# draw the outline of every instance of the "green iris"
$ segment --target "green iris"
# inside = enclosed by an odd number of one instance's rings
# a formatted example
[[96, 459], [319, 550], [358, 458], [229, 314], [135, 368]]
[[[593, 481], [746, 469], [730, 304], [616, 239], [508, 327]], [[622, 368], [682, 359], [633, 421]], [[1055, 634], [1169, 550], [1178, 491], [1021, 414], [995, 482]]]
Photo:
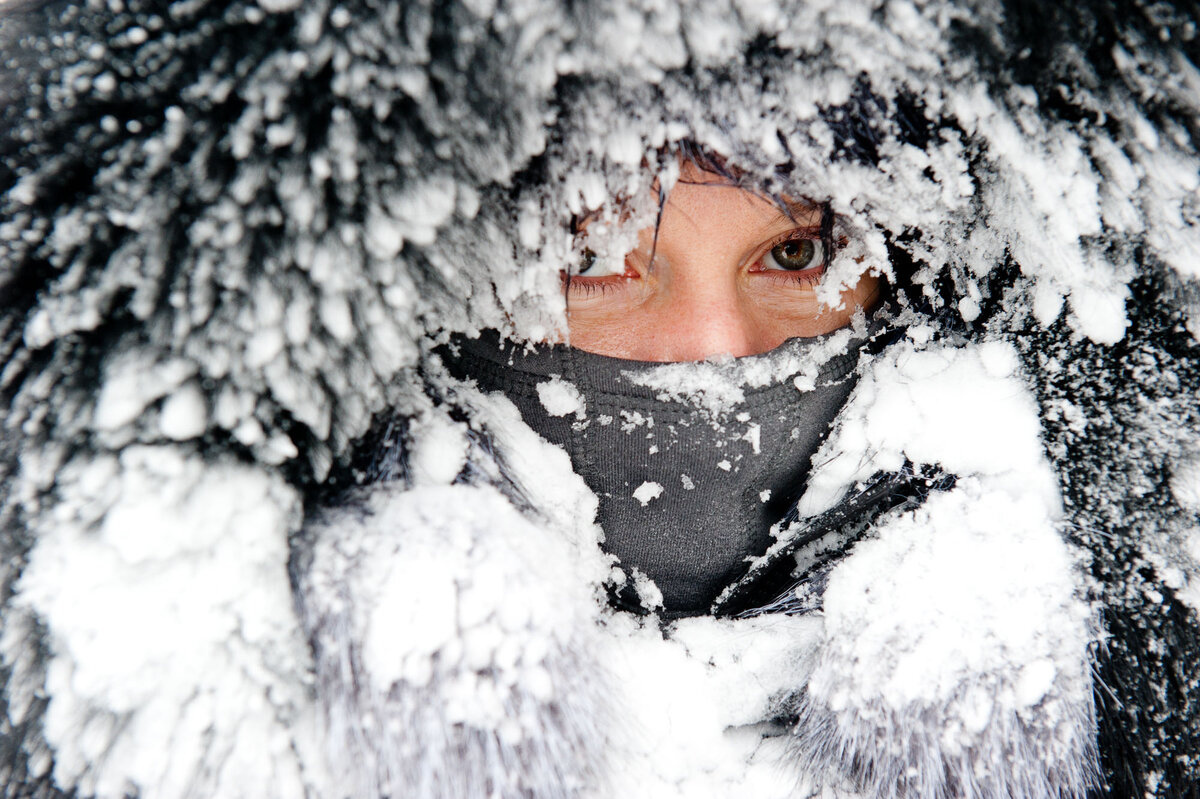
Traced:
[[792, 239], [781, 243], [772, 248], [771, 256], [777, 265], [782, 269], [792, 271], [802, 270], [812, 265], [817, 253], [817, 243], [810, 239]]

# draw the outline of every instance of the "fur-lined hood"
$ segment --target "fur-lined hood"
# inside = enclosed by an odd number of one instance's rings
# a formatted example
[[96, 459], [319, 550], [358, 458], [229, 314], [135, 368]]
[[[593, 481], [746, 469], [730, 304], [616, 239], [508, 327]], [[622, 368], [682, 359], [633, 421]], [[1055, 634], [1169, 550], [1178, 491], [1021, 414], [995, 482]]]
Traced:
[[[1133, 2], [1033, 8], [1022, 2], [703, 3], [409, 2], [95, 0], [80, 4], [0, 2], [0, 525], [0, 782], [12, 796], [416, 796], [753, 793], [860, 790], [870, 795], [1081, 795], [1099, 758], [1098, 794], [1185, 796], [1197, 790], [1200, 498], [1197, 179], [1200, 97], [1194, 10]], [[682, 621], [670, 630], [609, 607], [602, 594], [615, 578], [594, 526], [595, 498], [505, 403], [445, 377], [436, 356], [447, 335], [491, 328], [520, 341], [545, 341], [564, 324], [559, 270], [579, 261], [570, 219], [589, 210], [626, 218], [600, 252], [655, 215], [638, 200], [683, 140], [698, 143], [768, 189], [828, 200], [849, 245], [830, 268], [831, 287], [871, 262], [892, 278], [903, 337], [861, 362], [860, 384], [831, 435], [796, 516], [819, 519], [875, 475], [928, 467], [957, 481], [883, 515], [828, 573], [816, 613]]]

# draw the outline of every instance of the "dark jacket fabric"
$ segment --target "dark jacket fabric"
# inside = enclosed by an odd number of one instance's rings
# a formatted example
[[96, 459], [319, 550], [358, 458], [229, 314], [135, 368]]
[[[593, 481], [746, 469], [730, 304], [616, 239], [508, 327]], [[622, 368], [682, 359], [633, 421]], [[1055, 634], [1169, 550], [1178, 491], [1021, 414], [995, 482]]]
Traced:
[[[1187, 3], [868, 2], [848, 3], [279, 0], [92, 0], [81, 4], [11, 0], [0, 4], [0, 776], [5, 797], [527, 797], [856, 793], [882, 797], [1200, 796], [1200, 321], [1198, 191], [1200, 104], [1196, 9]], [[492, 329], [517, 342], [546, 341], [564, 322], [559, 271], [579, 263], [571, 221], [588, 211], [653, 222], [643, 198], [657, 171], [698, 147], [765, 192], [829, 201], [848, 245], [834, 278], [874, 263], [890, 283], [898, 334], [863, 356], [856, 387], [772, 549], [718, 600], [717, 614], [665, 625], [633, 606], [640, 592], [602, 551], [595, 495], [509, 404], [448, 372], [438, 353], [449, 337]], [[1021, 626], [1004, 609], [1031, 597], [1051, 598]], [[902, 424], [882, 425], [888, 400], [910, 410]], [[961, 628], [962, 648], [938, 636]]]

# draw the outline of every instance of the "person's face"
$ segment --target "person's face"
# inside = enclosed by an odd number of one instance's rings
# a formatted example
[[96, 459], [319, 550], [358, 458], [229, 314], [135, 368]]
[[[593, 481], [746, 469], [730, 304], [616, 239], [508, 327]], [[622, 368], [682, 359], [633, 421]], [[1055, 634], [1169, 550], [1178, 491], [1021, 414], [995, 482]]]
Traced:
[[598, 274], [594, 267], [571, 277], [567, 290], [569, 344], [589, 352], [632, 360], [666, 362], [699, 360], [718, 355], [742, 356], [767, 352], [790, 338], [819, 336], [847, 325], [858, 308], [871, 308], [879, 291], [879, 278], [867, 274], [842, 294], [841, 308], [832, 308], [818, 302], [816, 287], [826, 268], [820, 233], [822, 209], [798, 202], [789, 213], [768, 200], [684, 162], [681, 177], [668, 196], [658, 229], [657, 244], [652, 227], [639, 232], [639, 246], [625, 257], [623, 274]]

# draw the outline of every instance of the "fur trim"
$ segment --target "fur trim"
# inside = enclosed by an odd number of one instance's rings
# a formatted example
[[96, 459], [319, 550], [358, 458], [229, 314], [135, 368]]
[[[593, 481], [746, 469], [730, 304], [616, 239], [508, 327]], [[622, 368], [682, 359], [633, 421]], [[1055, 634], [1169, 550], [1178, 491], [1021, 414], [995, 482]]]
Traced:
[[352, 797], [402, 796], [434, 799], [490, 796], [500, 799], [573, 797], [586, 786], [595, 787], [603, 770], [609, 723], [605, 708], [613, 691], [605, 671], [595, 658], [595, 629], [600, 604], [565, 539], [532, 525], [492, 487], [428, 487], [406, 492], [394, 485], [373, 490], [350, 507], [328, 513], [307, 529], [313, 548], [299, 568], [302, 615], [313, 643], [318, 690], [323, 706], [329, 755], [337, 784]]
[[[65, 792], [115, 797], [322, 795], [321, 758], [312, 754], [308, 661], [282, 569], [300, 524], [299, 503], [382, 408], [408, 408], [403, 375], [437, 332], [494, 326], [538, 339], [562, 323], [559, 270], [579, 257], [567, 221], [651, 182], [642, 160], [681, 136], [704, 142], [751, 176], [788, 174], [782, 193], [828, 199], [847, 217], [847, 242], [908, 285], [914, 343], [957, 331], [1017, 336], [1042, 396], [1050, 443], [1078, 537], [1094, 554], [1111, 642], [1112, 707], [1105, 715], [1106, 774], [1116, 794], [1178, 796], [1195, 783], [1200, 693], [1182, 664], [1200, 659], [1196, 607], [1174, 598], [1200, 570], [1187, 551], [1198, 516], [1169, 495], [1161, 430], [1196, 431], [1197, 252], [1194, 54], [1195, 8], [1115, 0], [1033, 5], [1026, 0], [830, 3], [668, 2], [219, 0], [113, 0], [71, 4], [15, 0], [0, 3], [0, 459], [1, 782], [5, 795], [40, 794], [53, 777]], [[873, 714], [868, 684], [844, 707], [816, 686], [804, 694], [810, 724], [849, 759], [837, 772], [903, 780], [941, 740], [931, 733], [962, 714], [952, 691]], [[974, 736], [952, 780], [940, 764], [903, 790], [994, 790], [1035, 783], [970, 776], [1011, 749], [1077, 768], [1074, 732], [1059, 742], [1009, 704], [1008, 726]], [[361, 618], [298, 589], [314, 640], [355, 652], [347, 625]], [[561, 459], [520, 465], [517, 487], [539, 510], [556, 502]], [[850, 624], [826, 641], [827, 679], [867, 635]], [[1053, 681], [1064, 715], [1043, 718], [1069, 732], [1087, 714], [1083, 695]], [[333, 556], [316, 562], [350, 587], [376, 584]], [[358, 699], [355, 673], [322, 672], [331, 696]], [[849, 246], [825, 282], [830, 290], [865, 264]], [[595, 678], [556, 637], [547, 658]], [[896, 735], [910, 721], [921, 748], [868, 734]], [[992, 692], [1021, 683], [1014, 669], [1000, 668]], [[548, 792], [583, 768], [568, 756]], [[556, 704], [534, 698], [529, 705], [553, 722]], [[1005, 729], [1030, 745], [991, 746]], [[577, 554], [594, 550], [588, 529], [577, 530]], [[347, 599], [367, 619], [373, 598]], [[515, 524], [555, 552], [552, 537]], [[513, 587], [535, 582], [514, 567]], [[583, 504], [548, 510], [556, 520]]]
[[921, 509], [895, 518], [832, 573], [825, 596], [826, 634], [811, 681], [795, 700], [797, 756], [881, 799], [1082, 797], [1098, 783], [1089, 647], [1096, 633], [1088, 605], [1080, 599], [1073, 556], [1035, 499], [985, 491], [976, 480], [966, 480], [948, 494], [932, 496]]
[[15, 724], [38, 719], [40, 728], [26, 727], [21, 745], [31, 777], [51, 773], [55, 783], [96, 797], [123, 797], [132, 793], [164, 799], [201, 796], [266, 799], [301, 796], [319, 777], [320, 760], [311, 758], [307, 651], [293, 614], [285, 531], [298, 520], [298, 496], [284, 482], [245, 465], [200, 462], [170, 447], [129, 447], [118, 457], [69, 462], [57, 472], [57, 514], [38, 520], [36, 539], [7, 615], [0, 656], [11, 673], [6, 708]]

